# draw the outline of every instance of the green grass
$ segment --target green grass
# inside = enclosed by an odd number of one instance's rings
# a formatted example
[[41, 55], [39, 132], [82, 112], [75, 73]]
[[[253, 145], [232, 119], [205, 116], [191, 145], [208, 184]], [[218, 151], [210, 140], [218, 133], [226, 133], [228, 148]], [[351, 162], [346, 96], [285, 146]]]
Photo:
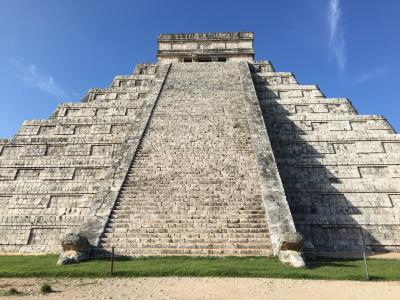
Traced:
[[[319, 279], [346, 280], [364, 280], [364, 265], [362, 260], [319, 260], [311, 262], [307, 268], [298, 269], [286, 266], [275, 259], [258, 257], [251, 258], [231, 257], [218, 258], [214, 257], [147, 257], [149, 258], [126, 259], [119, 259], [114, 262], [114, 276], [129, 277], [191, 276], [198, 277], [208, 276], [221, 277], [253, 277], [276, 278]], [[73, 265], [56, 266], [57, 255], [46, 255], [44, 256], [0, 256], [0, 277], [105, 277], [110, 276], [110, 261], [97, 259]], [[375, 260], [368, 260], [369, 275], [371, 280], [400, 280], [400, 260]]]

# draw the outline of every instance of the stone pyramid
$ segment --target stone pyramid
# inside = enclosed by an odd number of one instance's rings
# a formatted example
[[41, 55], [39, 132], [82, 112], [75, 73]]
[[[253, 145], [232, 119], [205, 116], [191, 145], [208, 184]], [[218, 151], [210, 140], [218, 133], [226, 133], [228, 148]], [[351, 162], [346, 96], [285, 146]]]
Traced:
[[106, 251], [113, 247], [118, 254], [133, 256], [144, 255], [276, 255], [285, 250], [299, 250], [302, 235], [306, 249], [334, 253], [360, 251], [398, 251], [400, 246], [400, 137], [382, 116], [359, 116], [347, 98], [327, 99], [316, 85], [299, 85], [292, 73], [275, 71], [269, 61], [254, 61], [253, 34], [249, 32], [197, 34], [167, 34], [158, 36], [157, 64], [138, 64], [133, 74], [115, 77], [110, 87], [90, 89], [81, 103], [62, 103], [48, 120], [27, 120], [12, 139], [0, 140], [0, 252], [52, 253], [61, 251], [60, 239], [69, 232], [77, 232], [87, 237], [92, 246]]

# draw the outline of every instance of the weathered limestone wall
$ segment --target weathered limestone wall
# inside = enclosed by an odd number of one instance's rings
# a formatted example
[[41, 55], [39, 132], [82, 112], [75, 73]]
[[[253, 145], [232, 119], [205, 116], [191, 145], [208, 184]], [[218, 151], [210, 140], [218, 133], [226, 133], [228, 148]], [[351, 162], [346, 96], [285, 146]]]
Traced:
[[100, 188], [111, 184], [114, 179], [105, 177], [125, 142], [125, 136], [134, 123], [136, 116], [140, 115], [146, 94], [152, 85], [152, 81], [157, 71], [157, 65], [138, 65], [133, 75], [117, 76], [110, 87], [105, 89], [93, 89], [89, 91], [82, 103], [65, 103], [60, 105], [50, 119], [26, 121], [13, 139], [0, 141], [0, 252], [55, 252], [59, 250], [59, 237], [81, 225], [87, 212]]
[[212, 59], [209, 61], [219, 61], [218, 58], [223, 58], [227, 61], [247, 61], [251, 62], [254, 60], [253, 39], [253, 32], [230, 32], [220, 33], [203, 33], [181, 34], [162, 34], [158, 36], [158, 45], [157, 58], [159, 63], [182, 62], [186, 59], [192, 59], [195, 61], [200, 58], [207, 58]]
[[266, 122], [267, 128], [296, 227], [304, 236], [304, 240], [312, 242], [318, 251], [350, 251], [363, 249], [376, 251], [387, 250], [400, 251], [400, 138], [383, 117], [374, 115], [366, 116], [358, 115], [348, 99], [326, 99], [316, 85], [299, 85], [292, 73], [275, 72], [269, 62], [260, 62], [253, 65], [253, 78]]
[[104, 234], [101, 245], [105, 250], [115, 245], [117, 253], [133, 255], [271, 255], [272, 251], [252, 140], [248, 122], [248, 116], [238, 63], [173, 63], [161, 93], [142, 144], [133, 162]]

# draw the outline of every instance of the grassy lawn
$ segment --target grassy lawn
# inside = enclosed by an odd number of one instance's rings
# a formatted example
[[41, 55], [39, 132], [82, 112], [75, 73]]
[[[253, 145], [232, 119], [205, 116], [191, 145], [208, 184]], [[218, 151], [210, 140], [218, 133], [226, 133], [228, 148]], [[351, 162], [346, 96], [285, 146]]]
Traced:
[[[114, 276], [132, 277], [161, 276], [191, 276], [200, 277], [204, 276], [225, 277], [255, 277], [313, 279], [354, 280], [364, 280], [364, 264], [362, 260], [319, 260], [311, 262], [307, 268], [297, 269], [285, 266], [277, 260], [257, 257], [251, 258], [229, 257], [220, 258], [190, 257], [147, 257], [149, 258], [126, 259], [119, 259], [114, 262]], [[45, 256], [0, 256], [0, 277], [106, 277], [110, 275], [110, 261], [98, 259], [89, 261], [74, 265], [56, 266], [57, 255], [47, 255]], [[368, 267], [371, 280], [400, 280], [400, 260], [376, 260], [368, 260]]]

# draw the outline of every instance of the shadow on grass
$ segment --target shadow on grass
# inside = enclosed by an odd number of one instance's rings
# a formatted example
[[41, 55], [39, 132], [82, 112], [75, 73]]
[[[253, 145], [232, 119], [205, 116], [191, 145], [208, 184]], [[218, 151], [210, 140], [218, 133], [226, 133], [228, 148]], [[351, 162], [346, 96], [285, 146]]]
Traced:
[[[98, 257], [90, 258], [86, 260], [85, 261], [85, 262], [92, 261], [101, 261], [110, 262], [111, 260], [111, 256], [109, 257]], [[136, 259], [131, 257], [118, 256], [113, 258], [114, 261], [130, 261]]]
[[308, 260], [306, 263], [306, 268], [309, 269], [315, 269], [323, 267], [330, 267], [351, 268], [360, 268], [360, 260], [354, 259], [333, 260], [328, 260], [324, 258], [325, 259]]

